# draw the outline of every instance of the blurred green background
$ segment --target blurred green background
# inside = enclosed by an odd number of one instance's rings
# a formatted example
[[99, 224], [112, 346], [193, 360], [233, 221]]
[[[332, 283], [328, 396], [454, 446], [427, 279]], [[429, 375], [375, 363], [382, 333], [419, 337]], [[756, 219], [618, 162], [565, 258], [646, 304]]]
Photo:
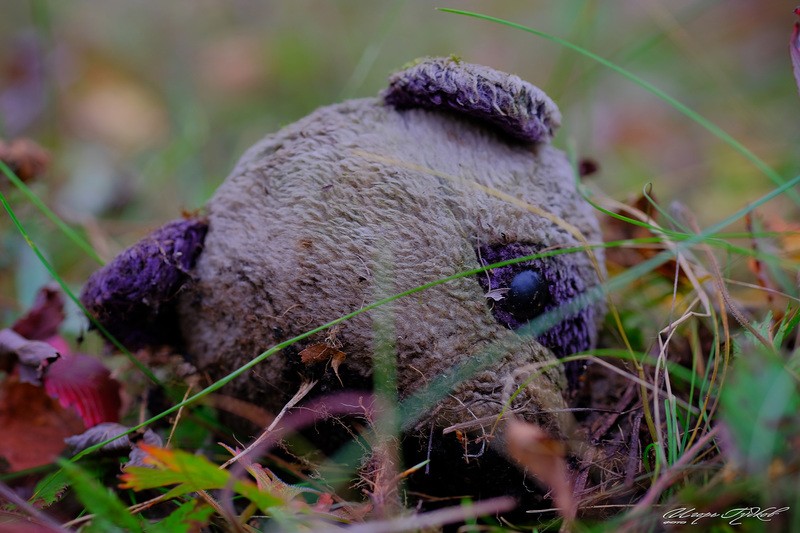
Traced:
[[[556, 44], [504, 26], [436, 11], [434, 5], [483, 12], [560, 36], [616, 62], [653, 83], [728, 131], [788, 179], [797, 174], [800, 100], [786, 49], [794, 17], [791, 2], [740, 0], [598, 0], [406, 2], [182, 0], [170, 2], [109, 0], [4, 2], [0, 19], [0, 137], [30, 137], [52, 152], [51, 169], [30, 186], [66, 220], [84, 229], [105, 260], [161, 223], [202, 206], [244, 150], [261, 137], [323, 105], [354, 97], [374, 96], [383, 87], [388, 74], [416, 56], [452, 54], [516, 74], [545, 89], [561, 107], [565, 120], [555, 143], [580, 157], [598, 161], [601, 172], [588, 180], [592, 187], [619, 200], [639, 193], [648, 182], [664, 205], [674, 200], [687, 204], [704, 224], [715, 222], [773, 187], [772, 183], [739, 155], [660, 100], [616, 74]], [[37, 287], [49, 278], [4, 214], [0, 221], [0, 318], [5, 324], [29, 304]], [[0, 185], [35, 241], [69, 283], [77, 288], [96, 265], [58, 232], [4, 178]], [[795, 220], [797, 207], [783, 200], [771, 205], [772, 214]]]

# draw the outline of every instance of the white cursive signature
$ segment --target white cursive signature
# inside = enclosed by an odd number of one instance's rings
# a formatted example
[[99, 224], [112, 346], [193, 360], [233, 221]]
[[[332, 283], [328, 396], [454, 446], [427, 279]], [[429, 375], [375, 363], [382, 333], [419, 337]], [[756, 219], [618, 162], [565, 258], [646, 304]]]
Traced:
[[729, 525], [740, 525], [742, 519], [749, 518], [754, 518], [763, 522], [770, 522], [773, 517], [790, 509], [790, 507], [770, 507], [766, 508], [754, 507], [745, 507], [741, 508], [730, 509], [721, 513], [717, 512], [705, 512], [699, 511], [694, 508], [678, 508], [670, 510], [662, 515], [665, 521], [672, 523], [690, 523], [694, 525], [698, 524], [701, 520], [709, 518], [720, 518], [728, 521]]

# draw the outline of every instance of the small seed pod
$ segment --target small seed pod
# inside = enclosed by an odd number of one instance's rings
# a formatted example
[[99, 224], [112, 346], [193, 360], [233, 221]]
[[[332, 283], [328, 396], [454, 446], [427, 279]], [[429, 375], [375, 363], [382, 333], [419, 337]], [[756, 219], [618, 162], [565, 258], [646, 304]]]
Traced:
[[466, 63], [452, 58], [426, 58], [390, 77], [389, 86], [382, 94], [385, 102], [400, 109], [417, 107], [452, 111], [491, 124], [515, 139], [527, 143], [545, 143], [550, 141], [559, 125], [561, 118], [559, 110], [552, 100], [540, 89], [516, 76], [507, 74], [484, 66]]

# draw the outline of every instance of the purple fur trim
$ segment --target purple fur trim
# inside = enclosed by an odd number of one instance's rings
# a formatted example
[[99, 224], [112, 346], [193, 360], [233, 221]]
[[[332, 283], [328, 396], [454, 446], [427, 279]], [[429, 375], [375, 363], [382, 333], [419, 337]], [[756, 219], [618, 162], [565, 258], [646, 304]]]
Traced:
[[[586, 285], [582, 278], [570, 268], [569, 263], [558, 256], [554, 256], [492, 269], [485, 273], [478, 274], [477, 279], [484, 291], [508, 288], [515, 275], [524, 270], [531, 269], [535, 270], [543, 276], [549, 292], [549, 301], [544, 307], [543, 314], [574, 298], [586, 290]], [[589, 349], [592, 345], [595, 309], [591, 306], [584, 308], [576, 314], [566, 318], [537, 338], [540, 343], [552, 350], [555, 355], [561, 357]], [[535, 245], [512, 243], [481, 246], [477, 252], [485, 265], [529, 255], [536, 254], [539, 250]], [[502, 300], [492, 302], [492, 313], [501, 324], [510, 329], [517, 329], [524, 325], [505, 307]]]
[[190, 272], [202, 250], [204, 240], [208, 227], [205, 221], [194, 219], [169, 222], [124, 251], [110, 263], [93, 274], [84, 286], [80, 299], [89, 312], [113, 335], [129, 348], [136, 349], [144, 346], [164, 344], [180, 345], [180, 338], [176, 315], [171, 303], [181, 288], [190, 278]]
[[428, 58], [390, 77], [389, 86], [382, 94], [385, 102], [400, 109], [419, 107], [454, 111], [493, 125], [514, 138], [527, 143], [549, 143], [560, 123], [561, 118], [558, 108], [543, 91], [516, 76], [508, 74], [483, 66], [466, 63], [450, 58]]

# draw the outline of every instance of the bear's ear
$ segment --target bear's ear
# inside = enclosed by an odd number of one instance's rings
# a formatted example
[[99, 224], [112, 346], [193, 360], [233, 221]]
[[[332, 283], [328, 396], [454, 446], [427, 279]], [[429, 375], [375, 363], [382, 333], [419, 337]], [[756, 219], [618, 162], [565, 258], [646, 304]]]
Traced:
[[516, 76], [478, 65], [466, 63], [454, 58], [426, 58], [417, 61], [411, 66], [389, 77], [389, 87], [381, 94], [386, 103], [399, 109], [420, 108], [444, 110], [466, 115], [498, 129], [517, 140], [527, 143], [549, 143], [560, 123], [561, 115], [555, 103], [540, 89]]
[[169, 222], [124, 251], [111, 262], [93, 274], [83, 288], [80, 299], [87, 310], [108, 332], [130, 349], [136, 349], [146, 346], [170, 345], [178, 348], [182, 343], [174, 303], [175, 298], [181, 289], [191, 278], [189, 273], [201, 252], [208, 227], [207, 221], [200, 219], [183, 219]]

